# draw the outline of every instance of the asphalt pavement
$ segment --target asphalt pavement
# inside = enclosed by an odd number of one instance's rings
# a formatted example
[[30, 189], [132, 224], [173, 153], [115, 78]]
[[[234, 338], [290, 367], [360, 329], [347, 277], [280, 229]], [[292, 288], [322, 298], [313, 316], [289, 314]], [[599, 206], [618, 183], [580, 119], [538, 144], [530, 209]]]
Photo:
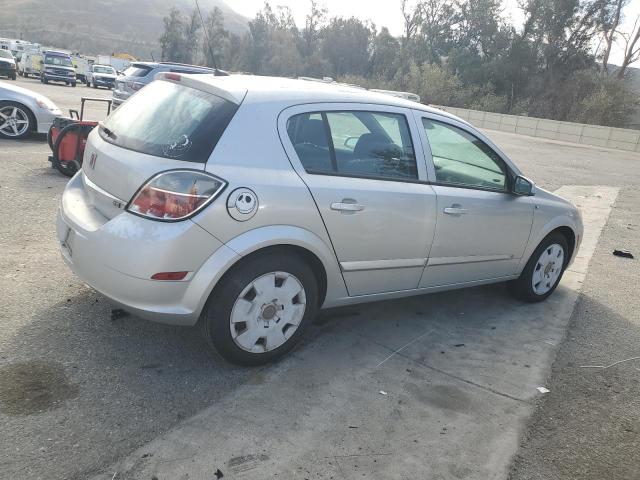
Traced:
[[[324, 312], [301, 347], [278, 364], [256, 369], [235, 368], [209, 352], [195, 330], [154, 324], [132, 317], [111, 320], [111, 303], [76, 279], [60, 260], [55, 233], [55, 210], [66, 181], [46, 160], [49, 149], [42, 137], [19, 142], [0, 140], [0, 162], [4, 167], [0, 183], [0, 289], [3, 307], [0, 313], [0, 478], [38, 479], [135, 478], [214, 478], [217, 468], [228, 478], [265, 478], [278, 472], [280, 478], [506, 478], [510, 469], [513, 479], [637, 478], [639, 362], [632, 360], [607, 368], [592, 368], [639, 356], [638, 280], [640, 155], [495, 132], [487, 132], [535, 182], [551, 190], [560, 190], [584, 205], [591, 223], [590, 248], [548, 302], [532, 307], [512, 300], [501, 285], [431, 295]], [[110, 97], [110, 91], [49, 85], [21, 78], [17, 83], [45, 94], [65, 110], [79, 107], [80, 96]], [[636, 261], [611, 256], [612, 248], [627, 248], [636, 254]], [[88, 113], [98, 120], [103, 113], [98, 107]], [[546, 386], [551, 392], [539, 395], [536, 386]]]

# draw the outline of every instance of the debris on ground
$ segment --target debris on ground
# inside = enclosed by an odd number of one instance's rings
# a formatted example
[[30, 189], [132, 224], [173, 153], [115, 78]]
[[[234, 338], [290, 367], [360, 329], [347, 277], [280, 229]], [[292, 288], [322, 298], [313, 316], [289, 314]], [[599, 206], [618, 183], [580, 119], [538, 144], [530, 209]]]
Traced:
[[129, 313], [122, 309], [112, 309], [111, 312], [111, 321], [114, 321], [129, 316]]
[[458, 344], [452, 345], [455, 347], [463, 347], [466, 345], [463, 343]]
[[625, 258], [634, 259], [634, 257], [632, 253], [627, 250], [620, 249], [616, 249], [613, 251], [613, 255], [616, 256]]
[[537, 389], [540, 393], [545, 394], [550, 392], [550, 390], [544, 387], [540, 386], [541, 387], [537, 387]]
[[387, 395], [389, 394], [385, 391], [381, 390], [378, 392], [382, 395]]
[[223, 472], [219, 469], [218, 468], [214, 474], [216, 478], [216, 479], [220, 479], [224, 477]]

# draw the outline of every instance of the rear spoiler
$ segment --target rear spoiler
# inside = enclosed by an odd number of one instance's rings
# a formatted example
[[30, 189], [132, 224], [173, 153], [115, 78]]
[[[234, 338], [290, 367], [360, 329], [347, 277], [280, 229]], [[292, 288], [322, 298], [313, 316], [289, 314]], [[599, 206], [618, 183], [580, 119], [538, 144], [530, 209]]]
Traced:
[[[208, 74], [185, 74], [173, 72], [161, 72], [155, 75], [154, 79], [168, 81], [174, 83], [178, 83], [210, 93], [237, 105], [241, 104], [247, 92], [247, 89], [238, 89], [230, 90], [224, 89], [207, 81], [203, 81], [199, 78], [205, 77], [210, 78]], [[219, 77], [222, 78], [229, 78], [227, 77]]]

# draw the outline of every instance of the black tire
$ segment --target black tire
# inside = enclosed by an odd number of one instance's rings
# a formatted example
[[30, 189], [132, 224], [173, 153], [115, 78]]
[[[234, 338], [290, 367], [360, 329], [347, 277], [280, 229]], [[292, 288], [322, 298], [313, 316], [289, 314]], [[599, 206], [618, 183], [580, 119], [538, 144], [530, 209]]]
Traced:
[[[273, 361], [287, 353], [300, 341], [316, 314], [318, 307], [318, 282], [312, 270], [302, 257], [283, 250], [275, 250], [268, 253], [258, 254], [248, 258], [225, 275], [218, 284], [209, 298], [199, 323], [203, 335], [209, 346], [218, 351], [224, 358], [233, 363], [246, 366], [262, 365]], [[273, 350], [257, 353], [249, 352], [239, 347], [232, 338], [230, 326], [230, 316], [237, 299], [244, 289], [260, 276], [272, 272], [285, 272], [294, 276], [302, 285], [306, 301], [304, 314], [296, 331], [281, 345]]]
[[71, 85], [71, 86], [75, 88], [77, 84], [76, 82], [72, 82]]
[[44, 84], [48, 84], [50, 82], [45, 78], [43, 76], [43, 82]]
[[17, 139], [22, 139], [27, 137], [35, 130], [36, 124], [36, 120], [33, 114], [30, 109], [23, 105], [19, 103], [10, 101], [0, 101], [0, 110], [5, 107], [15, 107], [22, 111], [26, 117], [28, 121], [28, 125], [26, 130], [22, 133], [16, 136], [5, 134], [0, 130], [0, 138]]
[[95, 80], [92, 85], [92, 86], [95, 90], [97, 87], [96, 82], [95, 84]]
[[17, 76], [15, 72], [11, 77], [11, 79], [15, 81], [17, 80]]
[[[511, 292], [516, 298], [529, 303], [533, 303], [542, 301], [549, 297], [556, 289], [562, 278], [565, 269], [569, 260], [569, 249], [567, 240], [565, 236], [558, 232], [552, 232], [541, 242], [531, 256], [519, 278], [509, 283], [509, 288]], [[548, 291], [542, 294], [536, 293], [533, 286], [533, 275], [536, 270], [539, 259], [543, 252], [554, 244], [558, 245], [562, 248], [564, 256], [559, 276], [555, 282]]]

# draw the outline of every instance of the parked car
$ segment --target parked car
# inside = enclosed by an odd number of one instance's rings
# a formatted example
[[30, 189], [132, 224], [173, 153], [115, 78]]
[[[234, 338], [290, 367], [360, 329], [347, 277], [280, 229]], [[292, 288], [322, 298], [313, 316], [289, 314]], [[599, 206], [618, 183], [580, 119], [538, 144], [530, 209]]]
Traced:
[[19, 139], [26, 137], [32, 132], [47, 133], [55, 118], [61, 116], [61, 112], [57, 106], [46, 97], [24, 88], [5, 83], [0, 83], [0, 138]]
[[116, 108], [120, 105], [134, 93], [153, 81], [157, 73], [170, 72], [184, 74], [207, 74], [219, 76], [228, 76], [227, 72], [218, 69], [177, 63], [163, 62], [133, 62], [116, 80], [113, 92], [113, 107]]
[[113, 88], [117, 74], [113, 67], [106, 65], [100, 65], [96, 64], [91, 66], [87, 74], [86, 81], [86, 85], [95, 88], [102, 87]]
[[20, 75], [27, 78], [32, 75], [39, 77], [41, 76], [42, 64], [42, 55], [39, 50], [33, 49], [35, 50], [29, 50], [24, 52], [21, 59], [19, 66], [19, 71]]
[[77, 80], [71, 57], [69, 54], [63, 52], [51, 51], [44, 51], [41, 66], [40, 76], [41, 82], [46, 84], [51, 81], [64, 83], [73, 87], [76, 87]]
[[11, 52], [7, 50], [0, 49], [0, 75], [5, 76], [15, 81], [17, 77], [17, 67], [15, 59]]
[[62, 197], [57, 230], [63, 258], [78, 276], [127, 310], [147, 319], [181, 325], [199, 324], [207, 341], [229, 360], [243, 364], [261, 364], [281, 356], [297, 343], [319, 309], [505, 281], [519, 298], [529, 302], [543, 301], [553, 292], [580, 245], [583, 229], [581, 216], [573, 204], [534, 185], [488, 137], [458, 117], [411, 101], [351, 87], [268, 77], [164, 74], [129, 100], [88, 136], [83, 169], [69, 182]]

